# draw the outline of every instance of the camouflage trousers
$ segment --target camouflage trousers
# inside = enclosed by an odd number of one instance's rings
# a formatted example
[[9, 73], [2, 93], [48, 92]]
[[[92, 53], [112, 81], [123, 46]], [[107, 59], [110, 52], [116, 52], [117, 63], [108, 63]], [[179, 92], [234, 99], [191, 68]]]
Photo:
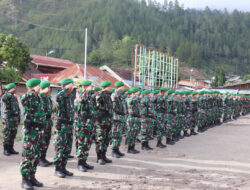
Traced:
[[23, 142], [22, 148], [21, 163], [20, 165], [21, 175], [26, 176], [37, 173], [36, 172], [37, 166], [39, 162], [41, 150], [42, 150], [42, 143], [43, 131], [34, 129], [24, 129], [22, 135], [23, 135], [23, 139], [22, 144]]
[[191, 122], [192, 116], [191, 112], [187, 112], [185, 116], [182, 116], [183, 130], [186, 131], [189, 129], [191, 129]]
[[206, 122], [204, 121], [206, 121], [206, 117], [204, 112], [200, 111], [199, 110], [198, 115], [197, 124], [198, 128], [202, 128], [205, 127]]
[[154, 121], [153, 119], [146, 116], [142, 116], [141, 123], [141, 128], [140, 133], [141, 131], [141, 141], [144, 142], [149, 140], [153, 137], [152, 130], [152, 129], [154, 125]]
[[136, 141], [137, 136], [138, 128], [140, 129], [140, 118], [136, 117], [133, 117], [129, 116], [127, 121], [128, 123], [128, 127], [126, 133], [128, 146], [134, 146]]
[[17, 118], [11, 118], [9, 119], [3, 119], [3, 130], [2, 128], [3, 136], [3, 145], [6, 146], [12, 146], [14, 145], [14, 141], [17, 133], [18, 123], [19, 125], [19, 119]]
[[165, 117], [165, 114], [161, 113], [157, 113], [156, 126], [157, 127], [156, 130], [156, 136], [157, 140], [161, 140], [164, 135], [166, 135], [166, 126], [164, 121]]
[[117, 149], [119, 148], [122, 141], [122, 133], [125, 127], [125, 123], [118, 120], [114, 120], [113, 122], [112, 129], [112, 147], [113, 149]]
[[173, 136], [175, 128], [175, 118], [173, 114], [172, 113], [168, 113], [167, 115], [166, 113], [165, 119], [166, 117], [165, 121], [166, 125], [166, 133], [169, 138], [171, 138]]
[[179, 135], [181, 131], [182, 129], [183, 131], [183, 125], [184, 127], [183, 122], [183, 115], [181, 114], [177, 114], [175, 118], [176, 123], [174, 133], [175, 135]]
[[96, 151], [97, 153], [106, 152], [109, 145], [109, 144], [111, 137], [111, 133], [112, 123], [111, 118], [103, 117], [97, 120], [96, 133]]
[[192, 130], [197, 126], [198, 120], [197, 122], [198, 118], [198, 112], [193, 112], [191, 116], [190, 127], [191, 131]]
[[72, 148], [73, 134], [73, 126], [70, 124], [61, 124], [61, 129], [55, 131], [54, 141], [55, 149], [54, 160], [54, 164], [57, 168], [58, 167], [66, 166], [68, 158], [68, 156], [70, 153]]
[[77, 149], [77, 157], [78, 161], [86, 161], [88, 157], [90, 148], [91, 148], [92, 142], [92, 138], [94, 134], [94, 121], [89, 119], [88, 119], [85, 121], [77, 122], [75, 125], [75, 129], [77, 129], [76, 137]]
[[42, 142], [42, 149], [41, 156], [46, 155], [46, 153], [48, 149], [50, 142], [51, 136], [51, 132], [53, 124], [52, 120], [50, 119], [46, 121], [46, 126], [45, 126], [42, 139], [43, 139]]

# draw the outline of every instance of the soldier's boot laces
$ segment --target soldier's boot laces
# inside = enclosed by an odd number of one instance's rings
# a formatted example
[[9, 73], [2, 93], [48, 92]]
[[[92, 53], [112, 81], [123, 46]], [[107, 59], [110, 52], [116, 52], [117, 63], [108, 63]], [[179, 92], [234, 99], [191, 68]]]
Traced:
[[55, 174], [57, 176], [60, 178], [64, 178], [67, 176], [65, 174], [60, 167], [56, 167]]
[[77, 167], [79, 171], [83, 172], [87, 172], [87, 168], [84, 166], [82, 161], [78, 161], [78, 166]]
[[97, 163], [99, 163], [100, 165], [104, 165], [107, 163], [103, 160], [102, 155], [102, 153], [97, 153]]
[[112, 152], [112, 157], [119, 158], [121, 157], [118, 152], [118, 149], [113, 149]]
[[22, 179], [22, 188], [26, 190], [33, 190], [34, 189], [32, 185], [28, 176], [23, 176]]
[[106, 156], [106, 152], [103, 152], [103, 160], [107, 163], [112, 163], [112, 160], [107, 158]]
[[14, 154], [15, 155], [19, 154], [19, 152], [15, 151], [13, 147], [13, 146], [12, 144], [9, 148], [9, 150], [10, 154]]
[[9, 150], [9, 146], [5, 145], [4, 146], [4, 150], [3, 154], [6, 156], [10, 156], [11, 154]]
[[119, 148], [118, 147], [117, 152], [121, 157], [125, 156], [125, 154], [120, 152]]
[[67, 176], [73, 176], [73, 173], [67, 170], [66, 168], [66, 164], [64, 164], [62, 168], [63, 173]]
[[30, 178], [30, 181], [33, 186], [39, 187], [43, 187], [43, 183], [40, 182], [36, 179], [34, 174], [32, 174]]
[[162, 148], [166, 148], [166, 145], [163, 145], [160, 139], [159, 141], [158, 139], [156, 147]]

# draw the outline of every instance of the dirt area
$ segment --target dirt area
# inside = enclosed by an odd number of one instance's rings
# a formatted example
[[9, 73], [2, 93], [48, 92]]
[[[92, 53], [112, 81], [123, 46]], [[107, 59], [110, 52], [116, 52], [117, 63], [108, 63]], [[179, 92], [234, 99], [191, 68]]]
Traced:
[[[165, 149], [161, 149], [155, 148], [156, 142], [149, 142], [155, 150], [147, 152], [143, 151], [137, 155], [131, 155], [127, 154], [124, 158], [117, 159], [113, 158], [113, 163], [102, 166], [96, 164], [95, 145], [92, 146], [88, 162], [95, 166], [95, 170], [84, 173], [79, 172], [76, 168], [77, 163], [76, 158], [69, 160], [67, 168], [74, 172], [74, 176], [61, 179], [54, 176], [54, 167], [44, 168], [38, 167], [37, 178], [44, 183], [45, 187], [36, 189], [52, 190], [57, 189], [68, 190], [91, 189], [109, 190], [114, 189], [150, 189], [168, 189], [172, 190], [177, 189], [185, 190], [186, 189], [195, 190], [205, 189], [207, 190], [250, 189], [250, 115], [239, 118], [238, 120], [229, 122], [222, 125], [211, 128], [206, 131], [195, 136], [187, 137], [181, 140], [174, 145], [170, 145]], [[1, 145], [0, 166], [0, 189], [11, 189], [15, 190], [20, 189], [21, 179], [19, 172], [20, 155], [8, 157], [2, 155], [3, 150]], [[48, 159], [52, 161], [53, 155], [53, 143], [49, 149]], [[21, 152], [21, 142], [16, 142], [16, 149]], [[126, 152], [126, 147], [123, 142], [122, 151]], [[136, 148], [140, 149], [139, 143]], [[110, 156], [110, 149], [108, 154]]]

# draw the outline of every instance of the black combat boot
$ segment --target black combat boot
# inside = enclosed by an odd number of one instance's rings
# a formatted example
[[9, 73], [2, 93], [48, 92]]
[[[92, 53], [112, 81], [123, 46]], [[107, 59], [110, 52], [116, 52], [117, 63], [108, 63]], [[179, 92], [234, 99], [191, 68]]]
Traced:
[[106, 152], [104, 152], [102, 153], [103, 157], [102, 155], [103, 160], [107, 163], [112, 163], [112, 160], [107, 158], [106, 156]]
[[142, 142], [142, 144], [141, 149], [144, 150], [148, 150], [146, 151], [151, 150], [152, 150], [154, 149], [149, 146], [149, 142], [147, 141], [146, 141]]
[[87, 172], [87, 168], [85, 167], [84, 166], [82, 162], [83, 161], [78, 161], [78, 166], [77, 167], [79, 171], [83, 172]]
[[118, 149], [113, 149], [112, 152], [112, 157], [119, 158], [121, 157], [118, 152]]
[[68, 171], [66, 168], [66, 164], [63, 164], [62, 168], [62, 172], [67, 176], [73, 176], [73, 173]]
[[11, 154], [9, 148], [9, 146], [8, 145], [4, 145], [4, 150], [3, 154], [6, 156], [10, 156]]
[[128, 151], [127, 152], [131, 154], [137, 154], [141, 152], [135, 149], [135, 144], [134, 146], [130, 146], [128, 147]]
[[59, 177], [60, 178], [65, 178], [66, 176], [62, 169], [62, 168], [57, 166], [55, 171], [55, 175]]
[[22, 179], [22, 188], [24, 188], [26, 190], [33, 190], [34, 189], [32, 185], [29, 177], [27, 176], [23, 176]]
[[91, 170], [94, 169], [94, 166], [92, 166], [86, 163], [85, 159], [84, 161], [82, 161], [83, 166], [86, 168]]
[[14, 145], [10, 145], [9, 148], [9, 150], [10, 154], [14, 154], [15, 155], [19, 154], [19, 152], [15, 151], [13, 147], [14, 147]]
[[33, 186], [39, 187], [43, 187], [43, 183], [39, 182], [35, 177], [35, 174], [32, 174], [30, 177], [30, 181]]
[[51, 165], [52, 165], [52, 163], [46, 160], [46, 154], [42, 154], [42, 155], [39, 162], [39, 166], [43, 167], [47, 167]]
[[160, 139], [159, 141], [158, 139], [156, 147], [163, 148], [167, 147], [165, 146], [167, 145], [163, 145]]
[[119, 147], [117, 150], [118, 154], [122, 157], [126, 155], [125, 154], [120, 152]]
[[166, 144], [170, 145], [174, 145], [176, 143], [170, 138], [166, 138]]
[[105, 165], [106, 163], [103, 159], [101, 151], [100, 153], [97, 153], [97, 163], [99, 163], [101, 165]]

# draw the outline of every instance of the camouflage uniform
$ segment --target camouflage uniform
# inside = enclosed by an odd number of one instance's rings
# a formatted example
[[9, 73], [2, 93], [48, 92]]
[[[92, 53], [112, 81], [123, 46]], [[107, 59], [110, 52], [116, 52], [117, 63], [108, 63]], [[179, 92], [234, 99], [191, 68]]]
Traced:
[[153, 119], [154, 115], [154, 109], [150, 106], [151, 102], [151, 98], [147, 96], [141, 98], [141, 117], [141, 140], [142, 142], [149, 141], [152, 137], [152, 130], [154, 125], [154, 121], [156, 120]]
[[110, 92], [106, 91], [101, 91], [96, 95], [97, 113], [97, 118], [96, 137], [96, 152], [99, 153], [106, 153], [110, 140], [112, 124], [112, 101], [110, 95], [111, 95]]
[[3, 131], [2, 129], [3, 135], [3, 144], [4, 146], [13, 147], [15, 138], [17, 133], [18, 124], [20, 123], [20, 110], [18, 102], [16, 95], [10, 94], [12, 93], [8, 93], [4, 95], [3, 95], [2, 99], [3, 105], [3, 118], [2, 116], [3, 122]]
[[46, 154], [47, 151], [50, 143], [51, 136], [51, 132], [53, 124], [52, 117], [53, 108], [53, 104], [51, 98], [43, 93], [42, 94], [41, 92], [40, 97], [43, 102], [43, 108], [46, 115], [46, 118], [44, 131], [43, 140], [43, 146], [41, 154], [42, 155], [40, 156], [45, 158]]
[[198, 112], [198, 102], [197, 98], [192, 98], [191, 101], [191, 130], [193, 131], [196, 126], [197, 126]]
[[137, 130], [140, 126], [140, 101], [138, 97], [137, 96], [133, 96], [129, 98], [128, 98], [127, 102], [128, 106], [128, 128], [126, 133], [127, 139], [127, 144], [132, 147], [134, 148], [137, 135]]
[[173, 139], [172, 138], [174, 134], [175, 126], [175, 119], [176, 113], [174, 112], [174, 108], [175, 104], [173, 104], [174, 100], [174, 97], [173, 96], [169, 96], [165, 95], [165, 99], [166, 103], [165, 102], [167, 108], [166, 115], [166, 127], [167, 135], [169, 139]]
[[119, 149], [122, 139], [122, 132], [124, 129], [125, 124], [126, 120], [126, 110], [124, 104], [123, 90], [119, 89], [118, 88], [111, 96], [111, 97], [113, 104], [113, 117], [112, 136], [112, 148], [115, 149]]
[[166, 130], [165, 126], [166, 126], [164, 121], [165, 117], [165, 102], [162, 96], [158, 95], [157, 97], [156, 95], [156, 99], [155, 112], [156, 113], [155, 117], [157, 125], [156, 128], [157, 126], [156, 134], [157, 140], [160, 141], [162, 140], [163, 135], [166, 135]]
[[197, 125], [200, 131], [205, 125], [206, 114], [205, 105], [205, 100], [206, 102], [205, 96], [200, 96], [198, 99], [198, 116]]
[[76, 112], [75, 117], [75, 128], [77, 132], [76, 134], [77, 146], [78, 144], [77, 155], [78, 161], [86, 161], [88, 157], [89, 150], [91, 146], [93, 133], [94, 131], [94, 121], [95, 123], [94, 116], [94, 105], [93, 105], [91, 100], [92, 92], [87, 90], [84, 90], [75, 101], [75, 108]]
[[54, 139], [55, 148], [54, 163], [55, 166], [61, 168], [65, 167], [67, 163], [68, 157], [71, 151], [72, 145], [73, 132], [74, 112], [74, 108], [73, 99], [71, 95], [67, 95], [66, 93], [68, 89], [69, 88], [65, 88], [57, 92], [56, 97], [56, 116], [57, 116], [55, 128], [56, 128]]
[[36, 169], [39, 162], [40, 155], [42, 147], [43, 134], [44, 128], [46, 123], [45, 122], [46, 116], [43, 107], [43, 103], [39, 96], [35, 95], [35, 91], [31, 90], [26, 93], [26, 94], [22, 96], [21, 101], [23, 106], [24, 112], [24, 119], [23, 140], [22, 155], [20, 167], [22, 176], [28, 176], [33, 175], [36, 173]]

